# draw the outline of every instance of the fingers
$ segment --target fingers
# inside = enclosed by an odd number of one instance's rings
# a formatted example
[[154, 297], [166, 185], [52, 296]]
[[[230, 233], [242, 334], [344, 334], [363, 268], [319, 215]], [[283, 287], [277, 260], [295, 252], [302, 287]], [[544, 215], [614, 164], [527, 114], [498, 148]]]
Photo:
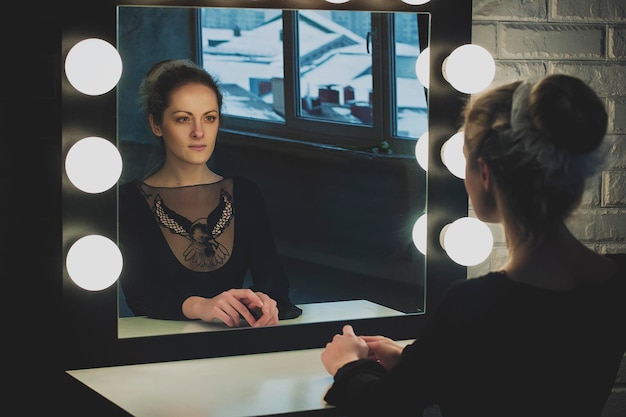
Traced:
[[197, 304], [198, 317], [206, 321], [219, 320], [229, 327], [239, 327], [242, 323], [241, 319], [245, 320], [250, 326], [255, 327], [265, 326], [278, 324], [278, 309], [276, 301], [265, 294], [260, 292], [255, 292], [249, 289], [231, 289], [216, 296], [211, 299], [207, 299], [201, 304]]
[[227, 292], [245, 304], [249, 308], [257, 307], [262, 309], [263, 305], [263, 301], [259, 295], [264, 293], [255, 292], [249, 289], [231, 289], [227, 291]]
[[250, 320], [254, 321], [254, 318], [246, 306], [242, 303], [229, 292], [225, 292], [214, 298], [216, 302], [215, 309], [215, 317], [225, 323], [229, 327], [239, 327], [241, 323], [240, 317], [243, 317], [246, 321], [250, 322]]
[[361, 336], [361, 337], [364, 341], [368, 343], [373, 342], [377, 342], [385, 340], [390, 340], [390, 339], [384, 336]]
[[277, 302], [265, 294], [263, 293], [257, 292], [257, 294], [262, 301], [263, 305], [260, 309], [261, 316], [256, 319], [255, 327], [265, 326], [278, 324], [278, 311]]
[[348, 363], [360, 359], [368, 357], [368, 349], [366, 343], [361, 338], [356, 335], [351, 325], [344, 325], [342, 328], [342, 333], [338, 333], [334, 335], [331, 341], [327, 343], [325, 348], [322, 352], [321, 357], [323, 363], [326, 369], [331, 375], [335, 375], [338, 369]]
[[356, 335], [352, 326], [350, 325], [344, 325], [343, 328], [343, 334], [346, 335], [356, 336]]
[[[254, 292], [249, 289], [241, 289], [237, 290], [230, 290], [234, 295], [239, 297], [240, 301], [246, 306], [247, 314], [241, 314], [252, 327], [258, 327], [278, 324], [278, 313], [277, 302], [264, 293], [260, 292]], [[252, 314], [252, 310], [257, 313], [257, 318]]]

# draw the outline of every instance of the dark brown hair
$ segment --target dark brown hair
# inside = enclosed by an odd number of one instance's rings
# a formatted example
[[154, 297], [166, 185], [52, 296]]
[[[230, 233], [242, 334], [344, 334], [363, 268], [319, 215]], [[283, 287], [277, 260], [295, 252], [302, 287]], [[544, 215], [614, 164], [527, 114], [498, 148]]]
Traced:
[[608, 117], [603, 102], [589, 86], [579, 79], [570, 75], [554, 74], [547, 76], [535, 83], [517, 81], [494, 88], [470, 98], [463, 112], [463, 126], [469, 166], [475, 163], [478, 157], [482, 157], [491, 169], [500, 193], [504, 200], [506, 215], [517, 224], [530, 238], [540, 236], [571, 214], [579, 204], [587, 178], [597, 173], [601, 160], [592, 152], [598, 148], [606, 134]]

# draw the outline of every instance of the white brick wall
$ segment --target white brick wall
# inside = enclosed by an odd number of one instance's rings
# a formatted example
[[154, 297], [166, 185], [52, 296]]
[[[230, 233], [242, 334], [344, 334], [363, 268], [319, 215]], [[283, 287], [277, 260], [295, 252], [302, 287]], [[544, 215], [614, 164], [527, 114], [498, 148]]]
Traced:
[[[572, 231], [590, 247], [602, 253], [626, 253], [626, 0], [474, 0], [472, 42], [488, 49], [496, 60], [497, 70], [493, 85], [531, 76], [540, 76], [557, 72], [575, 75], [589, 83], [605, 101], [609, 114], [609, 129], [607, 140], [610, 149], [606, 169], [596, 178], [589, 182], [580, 208], [569, 222]], [[507, 253], [501, 229], [493, 225], [495, 247], [490, 258], [478, 266], [469, 268], [467, 277], [474, 277], [502, 265]], [[615, 388], [603, 417], [622, 417], [626, 415], [626, 360], [618, 376]]]
[[[603, 252], [621, 252], [626, 246], [626, 3], [622, 0], [590, 1], [586, 0], [474, 0], [472, 42], [488, 49], [496, 60], [497, 70], [493, 86], [525, 77], [540, 76], [557, 72], [573, 74], [588, 82], [605, 101], [609, 114], [609, 131], [606, 139], [610, 150], [605, 171], [589, 182], [580, 209], [569, 223], [575, 234], [591, 247]], [[506, 256], [506, 249], [500, 227], [493, 226], [496, 247], [490, 259], [475, 267], [469, 268], [468, 277], [476, 276], [501, 265]]]

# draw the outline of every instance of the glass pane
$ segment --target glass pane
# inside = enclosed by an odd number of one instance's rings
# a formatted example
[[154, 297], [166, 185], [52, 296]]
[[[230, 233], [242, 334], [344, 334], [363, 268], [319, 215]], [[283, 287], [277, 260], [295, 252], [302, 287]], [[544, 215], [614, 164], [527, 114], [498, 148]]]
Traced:
[[372, 59], [368, 43], [368, 35], [371, 31], [371, 14], [367, 12], [321, 11], [300, 11], [298, 20], [299, 38], [299, 55], [301, 108], [300, 116], [307, 117], [345, 123], [372, 125]]
[[280, 10], [251, 9], [229, 9], [207, 8], [201, 10], [202, 50], [203, 65], [206, 70], [219, 78], [222, 84], [224, 96], [224, 114], [269, 121], [284, 122], [284, 102], [282, 85], [284, 76], [283, 66], [282, 17]]
[[419, 37], [417, 15], [404, 13], [394, 13], [395, 58], [395, 92], [396, 136], [417, 140], [428, 128], [428, 111], [426, 90], [416, 76], [415, 64], [420, 52], [420, 41]]

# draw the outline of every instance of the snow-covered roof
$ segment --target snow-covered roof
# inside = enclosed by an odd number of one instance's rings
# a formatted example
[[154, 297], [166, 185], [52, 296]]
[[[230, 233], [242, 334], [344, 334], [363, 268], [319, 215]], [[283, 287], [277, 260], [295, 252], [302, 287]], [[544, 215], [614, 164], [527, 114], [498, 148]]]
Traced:
[[[366, 48], [366, 40], [328, 18], [314, 11], [302, 10], [299, 14], [299, 43], [301, 62], [301, 91], [317, 97], [318, 89], [330, 84], [340, 90], [348, 86], [354, 88], [357, 101], [367, 102], [372, 88], [371, 66], [372, 59]], [[283, 61], [282, 21], [280, 15], [251, 30], [241, 30], [237, 37], [232, 29], [203, 29], [204, 65], [208, 72], [217, 75], [222, 84], [229, 84], [228, 93], [225, 98], [226, 105], [234, 112], [234, 106], [244, 105], [233, 86], [238, 85], [242, 90], [250, 90], [251, 79], [261, 79], [284, 78]], [[396, 81], [398, 86], [397, 100], [399, 109], [427, 109], [426, 95], [417, 78], [412, 74], [411, 78], [398, 77]], [[419, 49], [411, 45], [396, 43], [396, 57], [405, 60], [416, 59], [419, 54]], [[266, 97], [258, 100], [257, 104], [272, 101]], [[209, 47], [209, 39], [215, 46]], [[239, 104], [229, 102], [238, 100]]]

